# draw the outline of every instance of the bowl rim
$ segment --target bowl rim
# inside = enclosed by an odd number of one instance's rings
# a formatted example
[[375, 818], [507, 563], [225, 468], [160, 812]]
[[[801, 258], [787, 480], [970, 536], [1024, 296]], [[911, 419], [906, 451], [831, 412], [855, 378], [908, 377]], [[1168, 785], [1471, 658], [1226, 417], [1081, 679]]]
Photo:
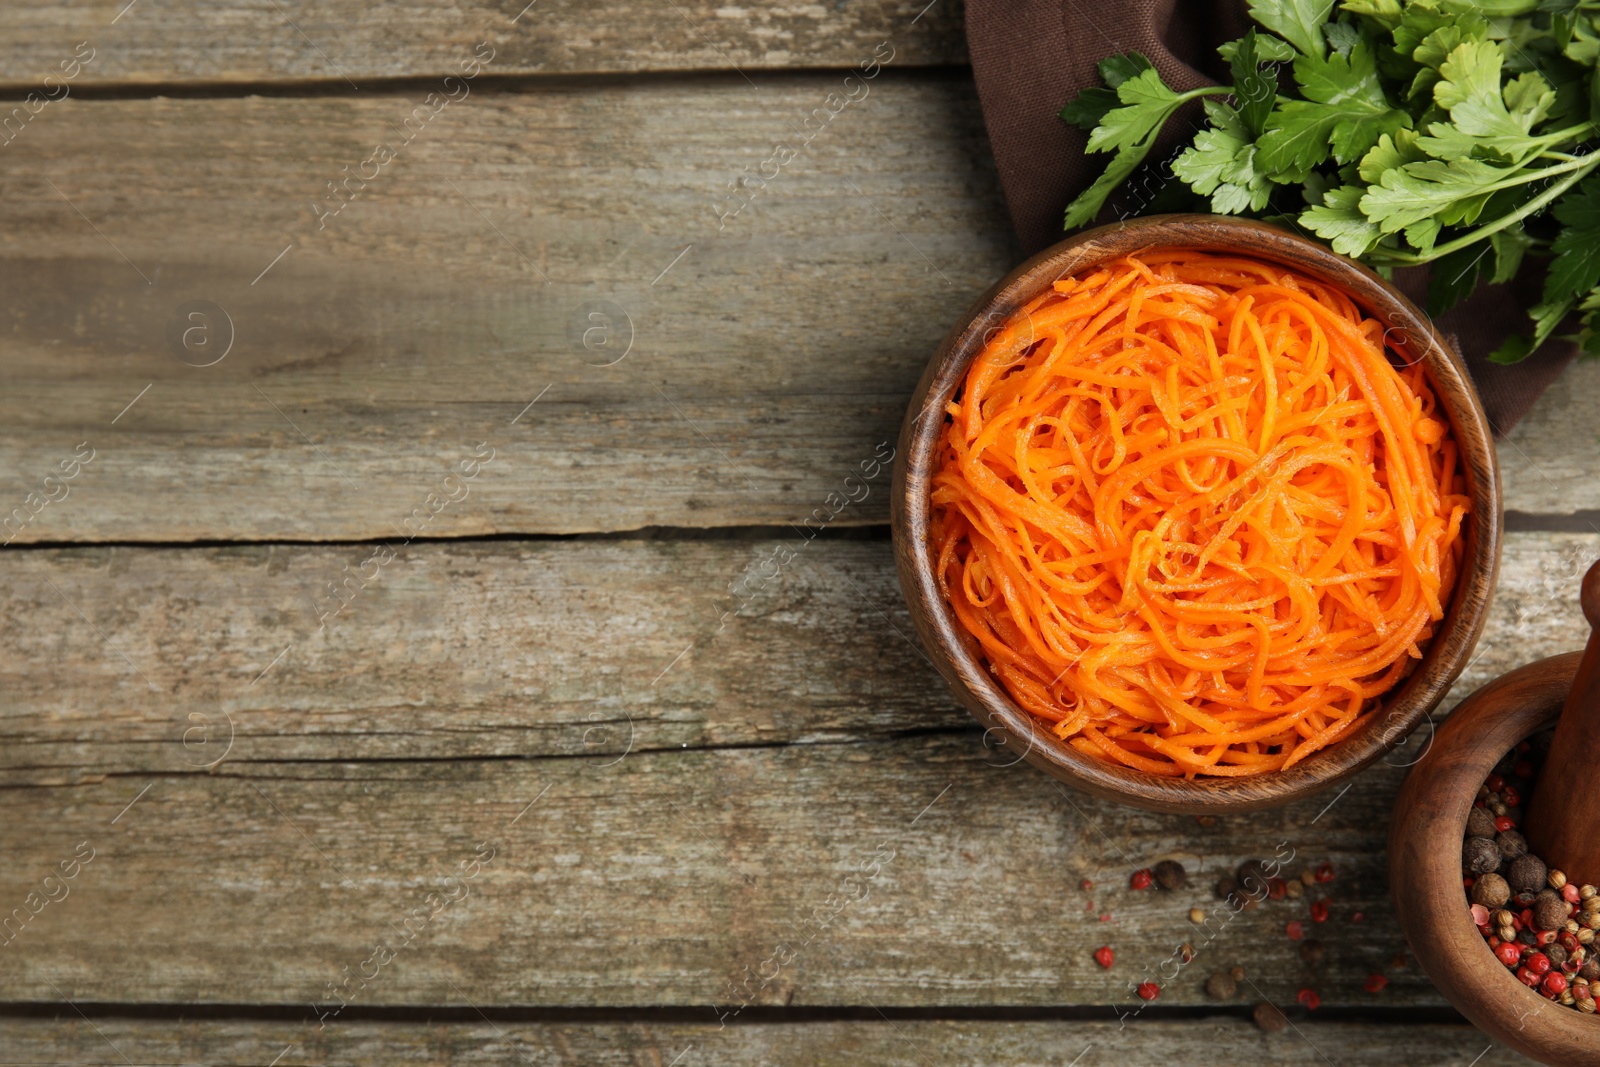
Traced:
[[1550, 1002], [1520, 982], [1495, 956], [1471, 920], [1461, 881], [1460, 846], [1476, 790], [1502, 756], [1522, 740], [1556, 724], [1584, 653], [1576, 650], [1523, 665], [1482, 686], [1455, 709], [1426, 754], [1410, 770], [1396, 798], [1388, 839], [1390, 887], [1398, 919], [1419, 965], [1453, 1006], [1483, 1031], [1521, 1053], [1549, 1064], [1580, 1062], [1573, 1056], [1600, 1048], [1600, 1015], [1589, 1016], [1559, 1005], [1549, 1014]]
[[[997, 740], [1036, 767], [1092, 794], [1153, 810], [1192, 814], [1257, 810], [1306, 796], [1350, 777], [1402, 742], [1442, 699], [1467, 662], [1485, 624], [1497, 573], [1503, 524], [1498, 470], [1489, 423], [1462, 356], [1413, 303], [1373, 271], [1315, 242], [1269, 224], [1226, 216], [1155, 215], [1085, 230], [1026, 260], [982, 295], [949, 332], [929, 362], [911, 400], [897, 446], [891, 502], [891, 525], [901, 586], [925, 649], [959, 700]], [[939, 592], [928, 542], [929, 488], [933, 454], [945, 421], [944, 408], [980, 349], [988, 324], [1002, 322], [1051, 283], [1121, 256], [1150, 248], [1185, 248], [1236, 253], [1288, 267], [1342, 288], [1361, 308], [1385, 321], [1388, 346], [1421, 363], [1452, 428], [1472, 502], [1462, 567], [1445, 616], [1416, 669], [1381, 705], [1384, 711], [1355, 733], [1285, 771], [1245, 778], [1172, 778], [1150, 774], [1081, 754], [1057, 739], [1015, 704], [980, 661], [974, 641], [960, 629]]]

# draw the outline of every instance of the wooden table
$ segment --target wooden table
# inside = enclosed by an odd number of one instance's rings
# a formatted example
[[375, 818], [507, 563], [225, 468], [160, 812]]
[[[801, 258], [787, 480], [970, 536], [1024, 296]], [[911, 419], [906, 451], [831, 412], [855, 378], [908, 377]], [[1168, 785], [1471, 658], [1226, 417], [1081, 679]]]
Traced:
[[[1517, 1059], [1459, 1021], [1405, 953], [1387, 898], [1382, 838], [1392, 796], [1428, 731], [1342, 791], [1251, 819], [1151, 815], [1080, 796], [988, 749], [913, 644], [891, 565], [884, 472], [849, 501], [844, 478], [888, 449], [921, 365], [959, 310], [1016, 259], [964, 55], [959, 5], [921, 0], [410, 3], [96, 0], [8, 10], [0, 72], [12, 117], [0, 153], [5, 322], [0, 448], [10, 543], [0, 593], [4, 641], [0, 1059], [6, 1063], [1201, 1064], [1504, 1064]], [[1582, 644], [1575, 581], [1600, 551], [1596, 364], [1576, 366], [1501, 446], [1510, 528], [1493, 622], [1456, 696], [1513, 666]], [[1335, 878], [1224, 923], [1190, 924], [1222, 873], [1283, 848]], [[1131, 891], [1129, 874], [1166, 857], [1185, 863], [1188, 889]], [[1258, 1000], [1288, 1005], [1293, 1029], [1266, 1035], [1248, 1021]], [[1235, 965], [1248, 974], [1233, 1000], [1207, 998], [1205, 977]], [[1284, 930], [1297, 917], [1324, 948], [1310, 964]], [[1160, 975], [1161, 999], [1140, 1010], [1131, 984]], [[1306, 905], [1322, 895], [1332, 917], [1313, 925]]]

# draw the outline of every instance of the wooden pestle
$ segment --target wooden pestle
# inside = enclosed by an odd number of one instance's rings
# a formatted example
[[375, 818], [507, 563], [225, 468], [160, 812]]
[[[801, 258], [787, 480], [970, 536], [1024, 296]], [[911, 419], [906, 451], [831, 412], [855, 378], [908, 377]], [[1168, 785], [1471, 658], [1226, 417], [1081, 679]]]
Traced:
[[1581, 605], [1592, 631], [1555, 731], [1551, 748], [1538, 779], [1523, 823], [1530, 849], [1574, 883], [1600, 884], [1600, 561], [1586, 573], [1582, 584]]

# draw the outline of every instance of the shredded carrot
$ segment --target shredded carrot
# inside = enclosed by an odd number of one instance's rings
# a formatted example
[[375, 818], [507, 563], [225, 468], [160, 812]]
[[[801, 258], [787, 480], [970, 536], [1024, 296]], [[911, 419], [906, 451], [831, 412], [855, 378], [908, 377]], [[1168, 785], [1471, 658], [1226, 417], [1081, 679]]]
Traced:
[[1155, 249], [1056, 283], [994, 331], [950, 404], [932, 485], [932, 545], [943, 595], [1015, 702], [1081, 752], [1161, 776], [1245, 776], [1285, 769], [1356, 730], [1413, 665], [1445, 612], [1463, 549], [1461, 527], [1469, 508], [1455, 443], [1419, 362], [1396, 368], [1385, 355], [1384, 328], [1336, 288], [1280, 267], [1230, 255]]

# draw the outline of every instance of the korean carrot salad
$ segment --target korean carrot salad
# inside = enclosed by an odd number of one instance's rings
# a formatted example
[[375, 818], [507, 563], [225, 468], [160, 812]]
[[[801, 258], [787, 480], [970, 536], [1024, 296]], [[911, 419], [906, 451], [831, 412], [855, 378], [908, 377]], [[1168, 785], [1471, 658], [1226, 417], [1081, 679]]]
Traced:
[[993, 331], [949, 404], [932, 480], [931, 548], [944, 597], [1010, 696], [1074, 749], [1162, 776], [1245, 776], [1286, 769], [1356, 730], [1409, 671], [1443, 616], [1462, 556], [1462, 524], [1469, 507], [1455, 443], [1419, 363], [1386, 355], [1383, 323], [1363, 313], [1343, 291], [1285, 268], [1221, 253], [1151, 249], [1056, 283]]

